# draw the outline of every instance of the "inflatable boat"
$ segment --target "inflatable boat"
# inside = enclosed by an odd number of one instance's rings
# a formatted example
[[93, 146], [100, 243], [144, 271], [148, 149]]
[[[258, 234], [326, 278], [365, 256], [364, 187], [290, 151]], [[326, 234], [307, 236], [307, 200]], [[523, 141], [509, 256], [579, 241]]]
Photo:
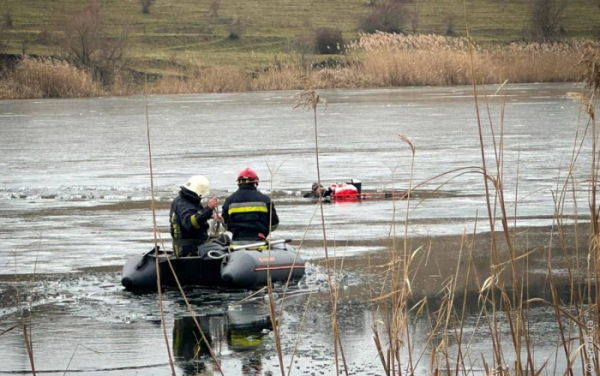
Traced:
[[267, 286], [269, 276], [273, 282], [285, 282], [289, 280], [298, 280], [304, 275], [305, 263], [294, 247], [288, 244], [292, 239], [268, 241], [226, 247], [216, 243], [207, 243], [198, 247], [198, 256], [191, 256], [178, 258], [171, 252], [153, 250], [145, 254], [133, 257], [127, 261], [123, 267], [121, 283], [128, 291], [157, 290], [157, 272], [156, 263], [157, 257], [161, 285], [176, 287], [178, 281], [181, 286], [194, 286], [251, 289]]

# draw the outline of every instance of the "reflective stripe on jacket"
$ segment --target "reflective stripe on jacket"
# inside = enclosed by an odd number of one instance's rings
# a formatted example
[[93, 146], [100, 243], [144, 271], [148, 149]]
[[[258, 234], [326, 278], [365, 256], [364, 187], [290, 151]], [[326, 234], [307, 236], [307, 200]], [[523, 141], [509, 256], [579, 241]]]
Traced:
[[271, 230], [275, 229], [279, 223], [279, 219], [274, 206], [270, 198], [266, 195], [258, 191], [254, 185], [250, 184], [244, 184], [225, 201], [222, 210], [222, 215], [228, 230], [232, 232], [234, 239], [247, 238], [259, 238], [268, 236]]

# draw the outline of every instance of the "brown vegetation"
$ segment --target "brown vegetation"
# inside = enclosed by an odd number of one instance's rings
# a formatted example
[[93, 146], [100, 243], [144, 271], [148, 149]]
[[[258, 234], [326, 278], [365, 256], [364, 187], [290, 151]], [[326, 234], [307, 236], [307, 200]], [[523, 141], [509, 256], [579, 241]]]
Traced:
[[[600, 211], [597, 199], [599, 154], [598, 131], [595, 121], [595, 100], [600, 90], [598, 44], [517, 44], [501, 47], [471, 49], [465, 40], [436, 37], [405, 37], [380, 34], [366, 37], [353, 47], [355, 52], [365, 54], [367, 60], [347, 68], [317, 70], [302, 79], [295, 78], [293, 66], [283, 71], [263, 72], [250, 79], [240, 70], [223, 69], [188, 72], [188, 78], [166, 78], [153, 89], [158, 89], [170, 79], [177, 90], [207, 91], [260, 89], [262, 85], [293, 85], [308, 80], [309, 84], [356, 83], [361, 76], [375, 81], [378, 75], [387, 71], [386, 81], [402, 82], [402, 74], [407, 75], [407, 81], [428, 82], [427, 75], [443, 83], [451, 76], [454, 81], [472, 82], [477, 120], [474, 130], [480, 139], [481, 166], [455, 172], [477, 174], [485, 182], [486, 222], [490, 233], [485, 251], [489, 253], [489, 267], [484, 271], [475, 265], [475, 235], [464, 234], [458, 247], [459, 258], [455, 265], [435, 265], [449, 275], [443, 282], [435, 304], [426, 296], [415, 302], [414, 287], [418, 269], [427, 265], [429, 250], [423, 247], [413, 248], [409, 231], [410, 215], [415, 206], [412, 201], [413, 181], [409, 178], [406, 200], [394, 200], [387, 261], [377, 272], [379, 286], [370, 285], [374, 341], [384, 375], [415, 374], [423, 372], [423, 362], [431, 375], [459, 375], [477, 373], [505, 375], [575, 374], [598, 375], [600, 332], [597, 327], [600, 314]], [[544, 255], [548, 297], [531, 296], [533, 287], [523, 271], [528, 269], [532, 250], [527, 249], [528, 239], [521, 238], [509, 219], [507, 195], [504, 185], [505, 177], [503, 124], [483, 124], [476, 82], [503, 79], [509, 74], [522, 74], [507, 67], [515, 64], [529, 80], [537, 69], [548, 77], [563, 77], [540, 62], [552, 55], [561, 61], [577, 62], [587, 88], [576, 96], [581, 102], [581, 124], [576, 124], [575, 140], [567, 171], [559, 176], [553, 196], [555, 200], [554, 224]], [[337, 311], [341, 301], [335, 271], [343, 269], [343, 261], [339, 262], [328, 251], [323, 203], [319, 201], [331, 315], [331, 326], [336, 374], [349, 373], [344, 350], [345, 344], [340, 335]], [[75, 83], [92, 77], [63, 62], [27, 58], [22, 61], [10, 80], [21, 78], [16, 87], [25, 86], [54, 72], [64, 72], [57, 82], [43, 82], [40, 89], [60, 87], [71, 75]], [[557, 350], [549, 354], [537, 352], [534, 307], [549, 306], [557, 325]], [[268, 301], [281, 374], [286, 375], [278, 325], [284, 321], [284, 303], [277, 313], [273, 288], [268, 286]], [[317, 108], [324, 99], [312, 90], [301, 93], [299, 107], [313, 110], [317, 175], [320, 185]], [[410, 162], [404, 165], [411, 177], [418, 149], [407, 136], [399, 135], [400, 150], [408, 155]], [[586, 244], [574, 242], [565, 234], [565, 221], [575, 221], [575, 239], [579, 239], [579, 222], [590, 222]], [[423, 320], [428, 326], [425, 341], [415, 342], [411, 326], [417, 320]], [[471, 347], [473, 336], [482, 331], [491, 339], [491, 348], [482, 350]], [[559, 293], [560, 285], [554, 269], [558, 266], [567, 272], [563, 278], [569, 291], [564, 301]], [[161, 320], [172, 373], [175, 372], [169, 346], [158, 280]], [[27, 327], [23, 322], [23, 335], [32, 370], [35, 374], [32, 347], [28, 343]], [[575, 178], [574, 167], [583, 162], [590, 173], [586, 179]], [[477, 308], [476, 321], [467, 324], [467, 299]], [[402, 71], [401, 66], [410, 62], [411, 57], [423, 66], [412, 66], [412, 71]], [[149, 122], [147, 122], [150, 173], [153, 177]], [[587, 203], [578, 203], [578, 192], [589, 192]], [[574, 205], [573, 213], [563, 212], [567, 200]], [[368, 70], [371, 56], [382, 65]], [[180, 287], [186, 306], [194, 318], [195, 313]], [[203, 342], [210, 350], [210, 345], [196, 320]], [[550, 369], [548, 362], [557, 360], [560, 368]], [[308, 331], [303, 318], [298, 331]], [[211, 349], [211, 356], [222, 375], [218, 361]], [[158, 230], [154, 219], [155, 251]], [[409, 72], [423, 75], [410, 78]]]
[[360, 27], [364, 32], [371, 33], [379, 32], [392, 33], [403, 33], [404, 29], [404, 24], [407, 17], [405, 7], [401, 2], [389, 1], [375, 3], [376, 4], [372, 12], [362, 20]]
[[[150, 91], [164, 93], [297, 89], [306, 87], [317, 88], [343, 88], [471, 84], [470, 59], [466, 39], [435, 36], [409, 36], [378, 33], [361, 36], [359, 41], [348, 46], [352, 58], [347, 66], [309, 70], [305, 72], [299, 67], [292, 65], [285, 66], [280, 70], [273, 69], [252, 75], [235, 68], [206, 69], [197, 71], [183, 79], [179, 77], [164, 78]], [[473, 54], [475, 78], [477, 84], [500, 84], [507, 80], [512, 83], [557, 81], [561, 82], [578, 81], [584, 71], [574, 63], [582, 57], [587, 46], [599, 46], [598, 42], [573, 42], [569, 43], [515, 43], [505, 46], [478, 47]]]
[[340, 29], [332, 28], [325, 27], [316, 29], [315, 34], [315, 42], [316, 52], [323, 55], [332, 54], [340, 54], [344, 52], [344, 43], [342, 33]]
[[[558, 179], [555, 200], [555, 225], [547, 241], [548, 247], [544, 249], [548, 297], [542, 297], [533, 292], [537, 288], [526, 276], [535, 249], [527, 249], [528, 239], [524, 240], [509, 221], [507, 194], [504, 187], [504, 124], [485, 124], [479, 110], [480, 103], [475, 83], [473, 87], [481, 154], [481, 167], [473, 168], [471, 172], [482, 176], [487, 204], [486, 226], [490, 228], [489, 245], [489, 271], [477, 270], [474, 259], [475, 237], [465, 233], [458, 248], [459, 256], [452, 273], [443, 282], [437, 295], [442, 300], [433, 306], [428, 296], [412, 298], [418, 270], [428, 263], [430, 249], [413, 248], [407, 231], [411, 209], [410, 197], [405, 203], [404, 234], [396, 234], [394, 219], [390, 239], [389, 260], [383, 274], [384, 288], [373, 292], [373, 301], [377, 303], [373, 313], [374, 339], [385, 375], [418, 373], [419, 363], [427, 362], [430, 374], [456, 375], [469, 373], [476, 367], [485, 370], [485, 374], [515, 375], [562, 374], [598, 375], [599, 363], [598, 359], [600, 336], [597, 326], [600, 315], [600, 217], [596, 198], [598, 181], [598, 133], [595, 121], [594, 101], [598, 94], [600, 80], [596, 47], [589, 50], [584, 59], [586, 90], [578, 95], [584, 115], [581, 124], [577, 124], [576, 140], [569, 167], [564, 179]], [[558, 326], [555, 354], [541, 357], [536, 351], [534, 308], [541, 306], [551, 307]], [[477, 307], [479, 313], [475, 327], [489, 334], [492, 346], [486, 354], [472, 351], [470, 334], [466, 333], [467, 300]], [[566, 235], [565, 217], [575, 221], [575, 240], [585, 228], [577, 223], [589, 221], [580, 217], [577, 201], [577, 190], [589, 191], [588, 212], [590, 225], [586, 242], [578, 243]], [[430, 325], [425, 343], [415, 343], [410, 328], [413, 322], [422, 319]], [[579, 163], [589, 164], [590, 177], [584, 182], [574, 182], [572, 172]], [[567, 201], [575, 204], [574, 215], [562, 212]], [[401, 140], [408, 144], [413, 158], [417, 150], [407, 137], [400, 135]], [[560, 278], [553, 272], [556, 268], [567, 270], [567, 276]], [[559, 359], [559, 368], [552, 368], [547, 364]], [[472, 83], [478, 67], [471, 65]], [[566, 284], [568, 293], [560, 295]], [[590, 155], [581, 151], [584, 144]], [[509, 333], [502, 334], [501, 326]], [[482, 135], [491, 133], [491, 139]], [[470, 324], [467, 331], [474, 331]]]
[[151, 8], [151, 7], [155, 1], [156, 0], [139, 0], [139, 1], [141, 8], [143, 14], [150, 14]]
[[531, 37], [534, 40], [543, 41], [550, 40], [556, 37], [560, 29], [564, 11], [567, 5], [567, 0], [534, 0], [532, 4], [531, 15], [531, 27], [530, 25]]
[[[169, 94], [182, 93], [233, 92], [263, 90], [286, 90], [310, 88], [348, 88], [472, 84], [472, 76], [477, 84], [500, 84], [506, 81], [513, 83], [540, 82], [577, 82], [583, 73], [583, 67], [576, 64], [589, 46], [598, 48], [600, 43], [595, 41], [585, 41], [533, 43], [513, 43], [506, 45], [486, 45], [474, 46], [473, 55], [469, 54], [467, 39], [429, 35], [409, 36], [394, 34], [376, 33], [361, 35], [360, 39], [346, 46], [347, 52], [340, 62], [330, 63], [307, 69], [306, 61], [286, 65], [276, 61], [273, 67], [260, 71], [248, 72], [236, 67], [174, 68], [171, 73], [155, 80], [144, 80], [137, 84], [126, 76], [118, 74], [112, 76], [112, 85], [105, 88], [104, 94], [120, 95], [146, 93]], [[72, 72], [80, 72], [78, 76], [67, 75], [70, 88], [81, 87], [82, 93], [69, 92], [71, 96], [99, 95], [98, 91], [89, 90], [89, 76], [82, 72], [96, 72], [89, 67], [82, 69], [73, 68]], [[33, 92], [15, 87], [21, 73], [16, 72], [0, 83], [4, 97], [19, 98], [26, 92], [29, 98]], [[103, 61], [81, 53], [82, 61]], [[82, 85], [72, 85], [73, 77], [82, 77]], [[29, 58], [24, 64], [29, 67], [34, 63]], [[51, 70], [42, 70], [40, 74], [50, 74]], [[473, 75], [471, 75], [471, 57], [473, 61]], [[52, 79], [58, 79], [52, 72]], [[46, 91], [37, 92], [46, 95]]]
[[18, 65], [15, 71], [0, 87], [0, 97], [17, 98], [49, 98], [72, 97], [81, 97], [101, 95], [103, 92], [99, 86], [94, 82], [90, 73], [75, 67], [66, 62], [47, 58], [37, 59], [25, 57]]
[[76, 66], [86, 68], [91, 72], [96, 80], [107, 86], [112, 84], [115, 72], [123, 68], [125, 63], [124, 57], [127, 40], [127, 29], [123, 27], [118, 35], [108, 35], [106, 31], [106, 22], [102, 15], [100, 5], [93, 3], [73, 16], [65, 20], [62, 26], [63, 37], [59, 42], [62, 52], [68, 61]]

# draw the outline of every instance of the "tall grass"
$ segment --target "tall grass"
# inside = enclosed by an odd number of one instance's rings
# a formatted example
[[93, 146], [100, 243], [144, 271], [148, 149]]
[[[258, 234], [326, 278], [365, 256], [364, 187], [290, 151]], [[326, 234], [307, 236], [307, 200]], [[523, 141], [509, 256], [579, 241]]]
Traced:
[[[385, 375], [413, 375], [425, 362], [430, 374], [465, 375], [473, 374], [528, 375], [553, 374], [558, 375], [599, 374], [600, 312], [598, 301], [600, 290], [600, 209], [596, 201], [600, 152], [598, 145], [594, 106], [600, 86], [600, 59], [592, 52], [597, 45], [516, 45], [484, 50], [465, 41], [435, 38], [409, 39], [379, 35], [390, 40], [375, 47], [362, 46], [362, 51], [373, 53], [361, 63], [345, 69], [320, 70], [297, 78], [302, 84], [317, 88], [325, 82], [343, 85], [345, 75], [360, 67], [363, 80], [376, 80], [376, 72], [389, 72], [381, 81], [403, 82], [399, 65], [400, 56], [424, 59], [412, 68], [435, 73], [441, 66], [453, 71], [451, 82], [472, 83], [477, 121], [473, 130], [480, 142], [481, 166], [466, 172], [480, 175], [483, 179], [487, 224], [489, 228], [489, 266], [484, 274], [476, 266], [475, 235], [463, 234], [454, 271], [440, 286], [439, 303], [434, 306], [426, 296], [415, 302], [414, 283], [430, 253], [421, 247], [413, 248], [409, 227], [412, 205], [410, 192], [414, 184], [410, 178], [406, 201], [392, 201], [393, 209], [388, 262], [381, 276], [383, 281], [379, 290], [372, 289], [374, 343]], [[534, 252], [521, 243], [519, 234], [509, 220], [508, 206], [514, 204], [517, 217], [517, 202], [509, 203], [505, 185], [504, 146], [504, 105], [501, 109], [501, 122], [485, 124], [482, 113], [489, 112], [488, 99], [479, 95], [478, 84], [494, 79], [504, 82], [510, 72], [519, 73], [518, 68], [507, 69], [518, 61], [528, 61], [531, 69], [527, 74], [534, 76], [541, 67], [552, 66], [542, 61], [551, 55], [575, 72], [579, 68], [578, 79], [583, 73], [590, 89], [577, 95], [582, 104], [582, 125], [576, 136], [570, 163], [564, 178], [557, 182], [554, 234], [558, 235], [562, 253], [554, 254], [553, 237], [547, 238], [546, 265], [551, 299], [547, 300], [534, 294], [526, 276], [530, 255]], [[541, 304], [552, 308], [558, 327], [558, 350], [554, 356], [563, 362], [565, 369], [548, 369], [550, 358], [539, 360], [530, 319]], [[323, 208], [319, 202], [331, 313], [332, 341], [336, 374], [348, 373], [337, 315], [340, 296], [331, 266]], [[465, 333], [468, 302], [473, 285], [479, 311], [473, 333], [483, 331], [490, 337], [491, 347], [487, 353], [475, 353], [472, 348], [474, 335]], [[564, 219], [568, 216], [580, 221], [580, 216], [592, 218], [586, 250], [569, 243]], [[279, 326], [283, 319], [283, 303], [279, 312], [275, 310], [273, 287], [267, 288], [281, 375], [286, 375]], [[317, 160], [317, 177], [320, 182], [317, 109], [322, 97], [310, 90], [300, 94], [300, 106], [312, 111], [315, 131], [315, 156]], [[201, 72], [197, 73], [198, 82], [181, 80], [197, 90], [213, 90], [231, 74], [239, 80], [243, 72], [222, 70], [209, 79]], [[579, 213], [577, 193], [582, 182], [574, 178], [574, 170], [579, 163], [589, 163], [588, 192], [587, 214]], [[288, 80], [301, 72], [289, 67], [278, 71], [260, 73], [253, 83], [266, 76], [271, 85]], [[427, 320], [429, 332], [424, 342], [416, 344], [410, 329], [416, 320]], [[400, 135], [401, 142], [409, 146], [411, 177], [417, 148], [406, 136]], [[566, 282], [555, 279], [554, 268], [558, 262], [569, 270]], [[575, 201], [576, 213], [565, 213], [563, 209], [567, 200]], [[569, 301], [562, 301], [559, 292], [566, 283], [569, 290]], [[369, 61], [377, 56], [382, 67], [369, 71]], [[430, 52], [433, 48], [443, 52], [436, 65]], [[404, 214], [402, 231], [395, 229], [400, 223], [402, 209]], [[504, 67], [496, 65], [495, 59], [506, 62]], [[591, 155], [583, 156], [584, 145]], [[207, 80], [210, 86], [202, 86], [201, 80]], [[585, 60], [574, 68], [582, 55]], [[580, 227], [575, 225], [576, 237]]]
[[[390, 235], [389, 258], [383, 272], [376, 275], [383, 281], [378, 291], [372, 286], [374, 344], [385, 375], [412, 375], [418, 373], [425, 362], [430, 374], [465, 375], [473, 374], [528, 375], [552, 374], [557, 375], [599, 375], [600, 309], [598, 303], [600, 283], [600, 208], [596, 201], [600, 152], [598, 148], [594, 106], [600, 87], [600, 59], [596, 44], [531, 46], [515, 44], [502, 49], [483, 51], [467, 41], [463, 44], [456, 40], [446, 44], [442, 38], [420, 39], [424, 44], [415, 46], [419, 39], [395, 36], [391, 39], [401, 44], [397, 51], [389, 51], [390, 42], [382, 43], [386, 48], [374, 47], [374, 54], [382, 52], [396, 59], [399, 53], [410, 57], [414, 48], [426, 56], [429, 50], [437, 48], [447, 52], [448, 61], [457, 62], [456, 76], [473, 85], [473, 95], [477, 120], [473, 131], [479, 140], [482, 166], [454, 172], [477, 174], [483, 178], [487, 225], [489, 229], [489, 265], [484, 273], [476, 267], [475, 244], [476, 235], [463, 234], [454, 271], [440, 285], [438, 304], [432, 305], [426, 295], [415, 302], [414, 283], [430, 253], [421, 247], [413, 248], [411, 235], [408, 231], [410, 224], [412, 177], [408, 183], [408, 194], [404, 203], [403, 231], [396, 231], [403, 202], [392, 201], [393, 211]], [[537, 251], [521, 241], [523, 236], [511, 222], [508, 207], [514, 206], [514, 217], [518, 215], [518, 200], [510, 204], [505, 184], [504, 98], [502, 100], [500, 124], [491, 122], [489, 99], [478, 95], [478, 83], [488, 82], [481, 72], [494, 63], [481, 58], [486, 54], [493, 54], [513, 63], [523, 56], [529, 56], [533, 69], [527, 74], [535, 74], [545, 56], [553, 56], [574, 70], [580, 69], [577, 78], [584, 74], [589, 90], [578, 95], [581, 102], [584, 126], [577, 132], [570, 163], [565, 176], [557, 182], [555, 220], [552, 233], [559, 236], [561, 251], [556, 255], [553, 235], [547, 239], [546, 262], [550, 300], [540, 297], [528, 280], [529, 257]], [[533, 335], [535, 310], [541, 304], [552, 308], [557, 325], [557, 353], [543, 360], [536, 352], [536, 339]], [[343, 343], [337, 323], [339, 292], [332, 281], [326, 235], [324, 230], [325, 263], [331, 302], [332, 344], [335, 354], [336, 375], [341, 373], [339, 358], [343, 359]], [[578, 238], [580, 218], [591, 218], [589, 239], [585, 253], [579, 254], [579, 244], [569, 244], [568, 231], [564, 223], [565, 217], [576, 218], [574, 239]], [[320, 181], [319, 167], [318, 126], [316, 111], [320, 98], [316, 91], [304, 91], [300, 97], [302, 106], [314, 112], [317, 176]], [[416, 320], [426, 320], [430, 331], [423, 343], [416, 343], [412, 336], [411, 328]], [[484, 353], [474, 353], [472, 346], [475, 334], [484, 332], [490, 338], [491, 348]], [[587, 214], [578, 212], [577, 195], [581, 184], [588, 184], [589, 199]], [[479, 310], [472, 334], [466, 334], [467, 305], [477, 304]], [[574, 177], [575, 165], [590, 162], [588, 178], [583, 183]], [[406, 136], [400, 135], [400, 140], [410, 147], [410, 177], [417, 148]], [[559, 281], [554, 275], [555, 264], [566, 265], [568, 277]], [[575, 203], [575, 213], [564, 213], [564, 202], [570, 199]], [[568, 301], [561, 300], [560, 292], [566, 285], [569, 291]], [[556, 360], [565, 368], [549, 368], [549, 363]], [[505, 80], [506, 71], [494, 73], [499, 80]], [[587, 158], [580, 153], [584, 146], [592, 152]], [[321, 212], [322, 225], [325, 230], [325, 218]], [[483, 120], [487, 111], [488, 124]], [[575, 64], [584, 56], [582, 64]], [[312, 84], [311, 77], [303, 77]]]
[[576, 82], [584, 72], [583, 67], [575, 65], [588, 48], [600, 48], [600, 41], [580, 40], [549, 43], [480, 44], [470, 51], [466, 38], [425, 35], [408, 36], [395, 34], [377, 33], [363, 35], [346, 47], [348, 53], [337, 67], [305, 69], [298, 64], [274, 64], [261, 70], [249, 72], [233, 66], [205, 67], [201, 61], [191, 60], [182, 65], [175, 65], [154, 83], [137, 84], [132, 77], [117, 72], [113, 85], [106, 93], [92, 81], [90, 74], [58, 60], [25, 58], [19, 65], [16, 71], [0, 81], [0, 96], [5, 98], [70, 97], [100, 95], [209, 93], [222, 92], [238, 92], [262, 90], [300, 90], [306, 87], [306, 82], [312, 89], [382, 87], [431, 85], [498, 84], [508, 81], [512, 83], [547, 82]]
[[6, 79], [0, 82], [0, 98], [49, 98], [95, 96], [102, 95], [103, 92], [99, 85], [93, 81], [91, 74], [83, 70], [77, 68], [63, 61], [47, 58], [38, 59], [29, 57], [25, 57], [17, 66], [15, 72]]
[[[475, 268], [474, 235], [463, 234], [455, 270], [440, 286], [440, 302], [435, 308], [426, 297], [414, 302], [414, 281], [428, 254], [423, 248], [413, 248], [408, 228], [410, 223], [412, 178], [417, 147], [403, 134], [399, 138], [410, 150], [410, 177], [405, 201], [392, 201], [393, 209], [388, 262], [382, 274], [383, 283], [379, 291], [372, 290], [374, 343], [385, 375], [415, 374], [428, 355], [428, 369], [431, 374], [463, 375], [474, 374], [473, 368], [479, 363], [487, 375], [497, 374], [506, 375], [575, 374], [583, 369], [586, 375], [600, 375], [599, 355], [600, 335], [600, 208], [596, 200], [600, 154], [595, 116], [595, 106], [600, 89], [600, 58], [597, 52], [598, 44], [514, 45], [486, 49], [472, 45], [466, 40], [424, 36], [419, 38], [378, 34], [364, 37], [354, 48], [355, 53], [364, 55], [362, 61], [345, 68], [313, 71], [306, 74], [292, 66], [260, 73], [250, 78], [238, 69], [197, 70], [189, 77], [167, 77], [150, 90], [155, 93], [181, 93], [190, 91], [236, 91], [271, 88], [321, 87], [342, 87], [356, 85], [449, 84], [472, 83], [477, 123], [474, 128], [480, 143], [481, 167], [470, 171], [481, 176], [485, 185], [486, 215], [490, 233], [489, 270], [482, 276]], [[581, 118], [567, 171], [558, 182], [555, 197], [554, 230], [561, 248], [561, 254], [552, 253], [554, 238], [548, 239], [546, 264], [551, 300], [530, 296], [530, 287], [521, 272], [527, 269], [530, 252], [524, 248], [509, 221], [507, 192], [505, 187], [503, 122], [484, 124], [481, 108], [488, 111], [487, 100], [478, 94], [478, 83], [505, 82], [512, 74], [531, 78], [536, 77], [576, 80], [583, 74], [588, 89], [576, 96], [581, 103]], [[56, 83], [59, 94], [81, 86], [67, 86], [87, 79], [90, 84], [88, 94], [98, 89], [84, 72], [54, 61], [25, 59], [10, 80], [28, 84], [22, 92], [52, 93], [50, 86]], [[566, 365], [564, 370], [546, 369], [549, 359], [537, 361], [530, 323], [531, 308], [541, 304], [551, 307], [558, 326], [560, 357]], [[332, 340], [335, 353], [336, 374], [348, 372], [337, 317], [339, 290], [333, 281], [322, 202], [319, 203], [331, 310]], [[467, 314], [468, 285], [474, 285], [479, 306], [476, 329], [484, 329], [491, 339], [492, 346], [486, 354], [473, 353], [470, 339], [465, 332], [465, 318]], [[300, 95], [301, 106], [313, 112], [318, 180], [320, 184], [317, 108], [322, 98], [314, 91], [305, 91]], [[580, 217], [590, 218], [587, 247], [569, 244], [565, 217], [573, 217], [576, 223], [575, 232], [580, 231]], [[281, 375], [286, 375], [278, 326], [282, 321], [283, 307], [276, 318], [273, 287], [268, 285], [269, 305], [276, 341]], [[569, 300], [562, 301], [558, 292], [561, 284], [552, 273], [557, 262], [566, 265]], [[410, 328], [419, 318], [429, 321], [429, 333], [424, 343], [415, 343]], [[575, 178], [574, 171], [580, 163], [588, 163], [589, 177], [583, 182]], [[588, 200], [580, 214], [577, 194], [582, 184], [587, 184]], [[34, 77], [34, 72], [54, 72], [57, 82]], [[153, 175], [149, 120], [146, 118], [151, 180]], [[576, 213], [564, 213], [564, 205], [568, 199], [575, 203]], [[508, 325], [509, 336], [505, 339], [501, 334], [502, 325]], [[401, 211], [404, 210], [402, 231], [397, 230]], [[182, 289], [182, 294], [193, 317], [194, 313]], [[175, 373], [167, 342], [172, 373]], [[461, 269], [461, 263], [465, 258], [467, 269]], [[28, 336], [24, 325], [25, 342]], [[514, 361], [506, 363], [514, 355]]]
[[[481, 98], [477, 88], [478, 50], [473, 46], [464, 58], [470, 60], [466, 75], [471, 75], [477, 120], [475, 131], [480, 141], [481, 167], [471, 172], [481, 175], [485, 185], [486, 213], [490, 233], [489, 252], [489, 272], [482, 275], [475, 269], [474, 241], [464, 234], [455, 271], [440, 285], [440, 303], [434, 308], [426, 297], [414, 304], [412, 285], [421, 265], [416, 257], [421, 249], [410, 248], [408, 228], [410, 203], [406, 201], [405, 231], [401, 236], [392, 230], [389, 259], [382, 290], [373, 296], [375, 305], [374, 341], [385, 375], [415, 374], [425, 355], [429, 354], [429, 374], [465, 375], [477, 373], [473, 369], [483, 368], [483, 374], [520, 375], [559, 374], [568, 375], [599, 375], [600, 369], [598, 362], [600, 338], [600, 307], [598, 303], [600, 287], [600, 208], [596, 200], [600, 154], [594, 106], [600, 87], [600, 60], [595, 48], [587, 50], [582, 66], [586, 67], [585, 81], [589, 89], [578, 95], [582, 105], [582, 127], [577, 131], [571, 159], [566, 174], [557, 183], [554, 233], [559, 235], [561, 249], [559, 255], [553, 252], [553, 237], [547, 238], [546, 261], [550, 299], [546, 300], [535, 293], [527, 280], [528, 259], [534, 251], [526, 249], [509, 221], [504, 162], [504, 109], [502, 105], [500, 124], [485, 124], [480, 106], [489, 112], [486, 98]], [[559, 339], [555, 358], [539, 359], [532, 331], [533, 308], [540, 305], [551, 306], [558, 326], [557, 335]], [[487, 353], [472, 353], [471, 341], [464, 332], [469, 285], [476, 285], [479, 310], [475, 330], [485, 331], [491, 340], [491, 347]], [[576, 223], [587, 216], [590, 222], [587, 249], [580, 255], [578, 245], [568, 244], [565, 217], [575, 218]], [[413, 321], [423, 318], [429, 323], [429, 335], [424, 343], [415, 344], [409, 329]], [[577, 194], [581, 184], [586, 184], [588, 193], [587, 214], [577, 209]], [[575, 178], [574, 169], [580, 163], [589, 163], [589, 175], [584, 182]], [[565, 265], [568, 271], [566, 281], [559, 281], [554, 272], [555, 264]], [[566, 200], [575, 202], [575, 213], [563, 213]], [[557, 359], [563, 362], [564, 369], [548, 368], [549, 362]], [[559, 291], [566, 285], [569, 291], [567, 301], [562, 300]], [[402, 140], [410, 144], [413, 157], [416, 149], [403, 135]], [[465, 270], [461, 268], [461, 259], [468, 258]], [[393, 230], [395, 226], [397, 208], [394, 203]], [[583, 155], [581, 150], [590, 150], [590, 156]], [[458, 304], [458, 297], [463, 294], [462, 304]], [[575, 239], [580, 227], [575, 225]], [[507, 327], [508, 337], [501, 334]]]
[[[335, 364], [336, 374], [341, 374], [339, 361], [341, 357], [344, 366], [343, 370], [348, 376], [348, 369], [344, 352], [344, 347], [340, 335], [337, 311], [339, 296], [339, 286], [334, 284], [332, 267], [329, 252], [323, 205], [323, 200], [318, 201], [321, 216], [321, 220], [325, 258], [326, 275], [331, 304], [331, 320], [333, 336], [334, 360]], [[320, 104], [326, 104], [326, 100], [320, 96], [313, 90], [307, 90], [300, 93], [298, 107], [302, 107], [313, 112], [315, 147], [317, 182], [321, 186], [321, 174], [319, 160], [319, 137], [317, 109]]]
[[482, 84], [499, 84], [507, 80], [512, 83], [578, 81], [583, 71], [574, 65], [589, 45], [599, 47], [598, 41], [574, 41], [558, 43], [513, 43], [506, 45], [493, 44], [474, 46], [471, 52], [466, 38], [447, 37], [431, 35], [409, 36], [381, 33], [361, 35], [360, 39], [350, 45], [349, 49], [364, 56], [360, 64], [362, 73], [376, 86], [464, 85], [473, 83]]

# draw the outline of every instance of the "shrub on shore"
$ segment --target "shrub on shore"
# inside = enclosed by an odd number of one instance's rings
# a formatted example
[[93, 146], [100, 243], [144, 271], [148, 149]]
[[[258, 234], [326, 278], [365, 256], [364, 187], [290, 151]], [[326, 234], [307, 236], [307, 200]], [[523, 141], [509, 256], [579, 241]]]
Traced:
[[318, 53], [326, 55], [329, 54], [339, 54], [343, 52], [344, 44], [343, 40], [342, 31], [335, 28], [324, 27], [316, 29], [315, 34], [315, 46]]

